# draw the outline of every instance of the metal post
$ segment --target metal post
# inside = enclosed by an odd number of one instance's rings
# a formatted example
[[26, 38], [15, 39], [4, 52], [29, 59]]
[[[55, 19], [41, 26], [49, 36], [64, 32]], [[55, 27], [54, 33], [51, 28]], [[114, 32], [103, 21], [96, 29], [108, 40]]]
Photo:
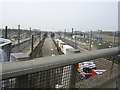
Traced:
[[77, 71], [77, 64], [74, 64], [73, 66], [72, 64], [71, 71], [70, 84], [70, 88], [75, 88], [76, 81]]
[[100, 37], [100, 33], [98, 29], [98, 49], [99, 49]]
[[7, 26], [5, 26], [5, 39], [7, 39], [7, 32], [8, 34]]
[[81, 34], [79, 30], [78, 32], [78, 35], [81, 36], [82, 32]]
[[30, 28], [30, 38], [31, 36], [31, 26]]
[[42, 32], [41, 30], [40, 35], [41, 41], [42, 39]]
[[32, 35], [32, 39], [31, 50], [31, 58], [33, 58], [34, 54], [34, 49], [33, 51], [34, 47], [34, 35]]
[[64, 35], [64, 39], [66, 36], [66, 30], [65, 28]]
[[73, 27], [72, 29], [72, 34], [71, 38], [72, 40], [73, 32]]
[[18, 52], [20, 52], [20, 25], [18, 25]]
[[101, 31], [101, 41], [102, 39], [102, 29]]
[[89, 32], [88, 30], [87, 37], [89, 41]]
[[89, 47], [90, 52], [91, 51], [91, 47], [92, 39], [92, 31], [91, 30], [90, 35], [89, 44], [90, 42]]
[[76, 50], [76, 30], [75, 33], [75, 40], [74, 47]]
[[115, 42], [116, 36], [116, 32], [114, 32], [113, 39], [113, 47], [115, 47]]
[[41, 30], [39, 33], [39, 42], [40, 44], [41, 36]]

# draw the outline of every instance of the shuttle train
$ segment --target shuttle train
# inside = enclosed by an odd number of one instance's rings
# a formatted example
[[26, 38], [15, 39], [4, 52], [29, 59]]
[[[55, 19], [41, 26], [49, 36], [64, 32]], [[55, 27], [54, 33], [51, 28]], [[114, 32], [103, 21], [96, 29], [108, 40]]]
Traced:
[[[84, 79], [92, 76], [93, 78], [93, 76], [101, 74], [107, 70], [95, 70], [97, 69], [95, 64], [91, 61], [88, 61], [84, 62], [78, 63], [77, 67], [77, 71], [78, 75], [81, 79]], [[71, 46], [66, 44], [61, 40], [59, 39], [55, 39], [55, 41], [58, 46], [64, 54], [68, 54], [72, 53], [75, 49]]]

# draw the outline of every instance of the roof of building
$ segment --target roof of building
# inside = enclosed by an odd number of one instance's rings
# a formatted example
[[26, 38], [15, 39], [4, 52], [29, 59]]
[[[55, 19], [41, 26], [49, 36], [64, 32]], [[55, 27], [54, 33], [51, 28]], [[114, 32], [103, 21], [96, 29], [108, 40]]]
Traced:
[[17, 53], [11, 53], [11, 56], [18, 60], [22, 60], [29, 59], [29, 56], [21, 52]]
[[8, 61], [6, 53], [1, 49], [0, 50], [0, 62], [4, 62]]
[[0, 38], [0, 47], [2, 47], [3, 46], [11, 43], [11, 40], [2, 38]]

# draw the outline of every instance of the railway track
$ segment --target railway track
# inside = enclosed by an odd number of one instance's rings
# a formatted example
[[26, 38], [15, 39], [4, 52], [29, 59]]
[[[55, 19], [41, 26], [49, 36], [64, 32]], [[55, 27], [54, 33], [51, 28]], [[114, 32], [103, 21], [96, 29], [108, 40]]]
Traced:
[[46, 38], [43, 38], [38, 45], [37, 45], [32, 53], [30, 53], [30, 57], [33, 58], [38, 58], [43, 56], [42, 49]]
[[[76, 88], [91, 88], [97, 86], [97, 85], [102, 83], [103, 82], [108, 80], [112, 77], [113, 77], [117, 74], [118, 70], [118, 64], [114, 63], [107, 58], [102, 58], [95, 60], [90, 60], [93, 61], [95, 63], [98, 69], [104, 69], [108, 71], [104, 73], [104, 74], [93, 77], [91, 77], [87, 79], [81, 80], [78, 76], [77, 79], [76, 84]], [[54, 39], [46, 38], [41, 44], [39, 43], [38, 47], [36, 47], [34, 55], [35, 58], [38, 57], [52, 56], [54, 52], [54, 55], [59, 55], [63, 54], [60, 49], [55, 42]], [[82, 47], [82, 52], [84, 52], [88, 51], [84, 46], [80, 46], [78, 43], [78, 48], [79, 48], [81, 49]], [[44, 52], [42, 52], [42, 49], [44, 49]], [[52, 46], [50, 46], [51, 43]], [[56, 48], [57, 46], [57, 50]], [[52, 50], [51, 48], [52, 47]], [[43, 54], [40, 54], [41, 53]]]
[[[95, 63], [98, 69], [104, 69], [108, 71], [106, 72], [101, 75], [95, 76], [96, 77], [91, 77], [87, 79], [81, 80], [78, 76], [77, 79], [76, 84], [76, 88], [91, 88], [96, 86], [102, 84], [102, 82], [104, 82], [117, 75], [118, 73], [118, 64], [117, 60], [119, 60], [116, 56], [118, 55], [114, 55], [114, 56], [104, 58], [100, 58], [96, 60], [90, 60], [93, 61]], [[78, 42], [77, 43], [77, 49], [78, 47], [81, 51], [81, 53], [84, 52], [88, 51], [88, 48], [85, 48], [89, 46], [84, 46], [84, 45]], [[71, 41], [68, 42], [68, 40], [69, 40], [71, 39], [68, 39], [67, 40], [68, 45], [69, 43], [70, 45]], [[91, 50], [97, 50], [95, 48]], [[73, 43], [75, 41], [72, 40]]]
[[[35, 49], [33, 53], [33, 58], [37, 58], [41, 57], [52, 56], [60, 55], [61, 51], [60, 53], [60, 49], [59, 51], [58, 48], [57, 48], [53, 39], [49, 37], [45, 37], [47, 38], [42, 39], [38, 45]], [[31, 55], [32, 57], [32, 54]]]

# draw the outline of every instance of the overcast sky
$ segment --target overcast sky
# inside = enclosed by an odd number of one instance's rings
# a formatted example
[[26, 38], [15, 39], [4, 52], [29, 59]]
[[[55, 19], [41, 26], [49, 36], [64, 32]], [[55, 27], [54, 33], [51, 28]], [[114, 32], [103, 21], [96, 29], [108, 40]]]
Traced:
[[71, 28], [73, 28], [76, 30], [80, 30], [85, 31], [102, 29], [103, 30], [117, 30], [118, 28], [118, 3], [116, 2], [3, 2], [2, 4], [1, 2], [2, 7], [1, 16], [2, 21], [0, 27], [0, 28], [4, 28], [6, 25], [10, 28], [17, 28], [17, 25], [20, 24], [21, 26], [21, 28], [26, 28], [28, 29], [30, 27], [34, 29], [35, 28], [43, 30], [53, 30], [53, 31], [57, 30], [61, 31], [65, 29], [67, 29], [67, 31], [71, 31]]

